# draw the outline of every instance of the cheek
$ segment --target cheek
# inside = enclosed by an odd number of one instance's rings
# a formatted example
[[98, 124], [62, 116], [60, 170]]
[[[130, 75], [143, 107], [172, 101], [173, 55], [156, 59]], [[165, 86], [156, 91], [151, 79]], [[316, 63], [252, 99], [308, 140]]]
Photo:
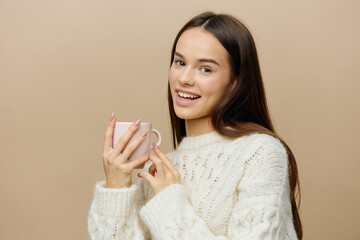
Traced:
[[168, 79], [171, 86], [174, 85], [176, 77], [175, 76], [175, 72], [171, 69], [173, 68], [170, 68], [168, 76]]
[[202, 87], [201, 88], [203, 93], [208, 94], [221, 94], [223, 90], [223, 86], [219, 81], [214, 79], [215, 80], [207, 81], [202, 83]]

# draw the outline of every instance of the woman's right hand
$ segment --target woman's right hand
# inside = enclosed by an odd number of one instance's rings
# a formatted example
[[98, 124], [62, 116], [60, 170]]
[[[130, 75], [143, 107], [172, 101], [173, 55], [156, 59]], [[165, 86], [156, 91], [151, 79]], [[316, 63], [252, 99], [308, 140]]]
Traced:
[[130, 162], [127, 160], [130, 156], [136, 149], [146, 137], [147, 131], [141, 134], [128, 145], [126, 145], [134, 134], [138, 129], [140, 125], [140, 120], [136, 121], [128, 129], [120, 138], [114, 148], [112, 148], [113, 142], [113, 136], [116, 120], [114, 113], [112, 113], [110, 120], [107, 127], [104, 139], [104, 149], [102, 157], [103, 159], [103, 164], [106, 176], [106, 181], [105, 188], [117, 188], [130, 187], [132, 183], [132, 173], [135, 168], [149, 160], [148, 154], [142, 157], [137, 159]]

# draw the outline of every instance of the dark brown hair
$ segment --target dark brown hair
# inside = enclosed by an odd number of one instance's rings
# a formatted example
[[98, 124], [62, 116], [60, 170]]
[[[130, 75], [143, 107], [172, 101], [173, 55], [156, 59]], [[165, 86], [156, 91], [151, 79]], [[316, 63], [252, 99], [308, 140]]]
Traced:
[[[293, 221], [298, 238], [302, 239], [303, 234], [301, 221], [298, 209], [300, 202], [300, 191], [297, 167], [294, 155], [288, 146], [275, 132], [268, 109], [265, 94], [255, 43], [249, 30], [242, 22], [228, 14], [217, 14], [210, 12], [205, 12], [193, 18], [183, 26], [175, 38], [171, 55], [171, 65], [173, 61], [177, 43], [182, 33], [191, 28], [200, 27], [214, 35], [227, 51], [229, 54], [232, 73], [233, 88], [227, 93], [223, 97], [220, 102], [216, 105], [211, 114], [211, 123], [216, 132], [227, 138], [235, 138], [256, 133], [266, 133], [279, 139], [286, 149], [288, 154], [289, 168], [290, 196], [293, 217]], [[169, 84], [168, 86], [168, 101], [172, 131], [173, 145], [175, 149], [186, 134], [185, 124], [185, 120], [177, 117], [174, 110], [173, 102]]]

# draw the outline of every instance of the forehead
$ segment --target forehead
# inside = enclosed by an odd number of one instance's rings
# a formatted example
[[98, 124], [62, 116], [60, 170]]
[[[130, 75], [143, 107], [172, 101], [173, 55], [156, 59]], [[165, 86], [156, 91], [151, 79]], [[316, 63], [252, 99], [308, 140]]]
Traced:
[[228, 59], [228, 54], [226, 50], [214, 35], [200, 27], [196, 27], [187, 30], [183, 32], [178, 41], [176, 47], [176, 51], [183, 55], [185, 58], [194, 59], [201, 59], [206, 58], [213, 59], [217, 61], [221, 64], [222, 63], [227, 63]]

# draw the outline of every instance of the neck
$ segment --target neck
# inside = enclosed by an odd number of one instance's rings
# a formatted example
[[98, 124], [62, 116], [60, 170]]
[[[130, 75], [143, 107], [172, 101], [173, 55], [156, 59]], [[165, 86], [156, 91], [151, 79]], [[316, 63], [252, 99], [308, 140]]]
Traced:
[[211, 124], [211, 120], [209, 116], [205, 117], [196, 119], [185, 119], [186, 135], [189, 136], [187, 137], [200, 135], [212, 132], [214, 130]]

